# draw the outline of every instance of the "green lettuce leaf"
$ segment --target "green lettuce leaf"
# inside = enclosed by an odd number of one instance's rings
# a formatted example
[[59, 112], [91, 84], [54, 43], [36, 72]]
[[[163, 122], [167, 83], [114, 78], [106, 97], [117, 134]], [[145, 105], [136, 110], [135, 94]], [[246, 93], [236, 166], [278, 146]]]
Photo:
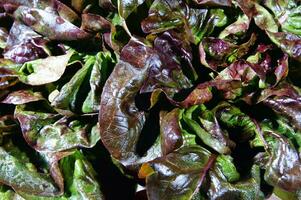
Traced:
[[113, 67], [114, 61], [109, 52], [105, 53], [101, 52], [94, 56], [86, 56], [84, 66], [79, 70], [76, 73], [69, 82], [64, 85], [59, 92], [53, 99], [51, 103], [52, 106], [62, 113], [70, 111], [71, 113], [75, 113], [79, 110], [84, 113], [98, 112], [100, 101], [100, 95], [102, 91], [102, 88], [111, 71]]
[[39, 59], [32, 61], [24, 63], [20, 70], [19, 74], [20, 72], [19, 78], [23, 83], [31, 85], [41, 85], [54, 82], [58, 80], [63, 74], [73, 53], [71, 51], [67, 53], [67, 54], [59, 56], [51, 56], [44, 59]]
[[45, 152], [56, 152], [63, 151], [71, 149], [78, 147], [82, 147], [91, 148], [97, 143], [100, 138], [99, 131], [99, 127], [96, 123], [95, 117], [91, 116], [68, 117], [53, 113], [38, 111], [27, 110], [25, 106], [17, 106], [15, 112], [15, 118], [17, 118], [20, 124], [22, 130], [23, 136], [26, 139], [27, 143], [38, 151]]

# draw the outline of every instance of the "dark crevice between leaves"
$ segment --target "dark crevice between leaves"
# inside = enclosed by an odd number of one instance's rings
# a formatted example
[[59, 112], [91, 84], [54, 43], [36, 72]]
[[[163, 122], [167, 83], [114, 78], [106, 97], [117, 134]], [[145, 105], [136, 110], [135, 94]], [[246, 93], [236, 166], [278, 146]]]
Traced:
[[106, 149], [101, 142], [98, 142], [96, 146], [92, 149], [82, 149], [85, 155], [91, 163], [93, 167], [97, 174], [97, 178], [101, 186], [101, 189], [104, 194], [105, 198], [111, 200], [119, 200], [120, 198], [125, 199], [133, 199], [135, 194], [136, 186], [136, 182], [134, 179], [130, 178], [123, 173], [112, 161], [111, 157], [109, 153]]
[[176, 101], [179, 101], [180, 102], [186, 99], [189, 95], [195, 88], [190, 88], [186, 89], [183, 89], [174, 95], [173, 99]]
[[151, 109], [147, 116], [146, 120], [140, 135], [138, 142], [137, 141], [136, 151], [139, 156], [143, 156], [147, 151], [155, 142], [160, 132], [159, 117], [160, 108], [159, 110], [155, 105], [155, 107]]
[[51, 51], [52, 55], [53, 56], [57, 56], [62, 55], [67, 53], [67, 51], [64, 46], [57, 41], [49, 41], [47, 44], [48, 49]]
[[290, 59], [289, 61], [289, 65], [290, 67], [288, 76], [291, 82], [295, 85], [299, 87], [301, 87], [301, 77], [300, 62], [297, 61], [293, 59]]
[[138, 109], [144, 111], [148, 111], [148, 109], [150, 106], [150, 101], [151, 93], [140, 93], [142, 94], [137, 94], [135, 97], [135, 104]]
[[250, 146], [250, 142], [253, 138], [254, 140], [255, 135], [251, 138], [248, 140], [242, 142], [239, 138], [245, 137], [241, 134], [245, 134], [242, 131], [241, 127], [237, 127], [235, 128], [227, 128], [229, 135], [230, 140], [232, 140], [236, 145], [234, 149], [232, 149], [232, 151], [231, 155], [234, 159], [234, 164], [241, 175], [243, 177], [247, 177], [249, 174], [254, 162], [254, 158], [259, 152], [263, 152], [266, 150], [262, 147], [252, 147]]
[[124, 46], [127, 44], [130, 39], [130, 38], [127, 34], [125, 30], [120, 26], [116, 26], [115, 29], [116, 27], [116, 32], [114, 36], [114, 39], [119, 42]]
[[[135, 97], [135, 104], [138, 109], [142, 111], [148, 112], [150, 111], [149, 108], [151, 104], [150, 100], [151, 96], [151, 93], [143, 93], [141, 94], [137, 94]], [[159, 109], [164, 110], [171, 111], [174, 107], [166, 97], [165, 95], [161, 93], [156, 104], [151, 110], [154, 110], [155, 108], [159, 110]], [[189, 91], [185, 92], [187, 90], [183, 90], [183, 92], [187, 93], [189, 93]]]
[[200, 46], [192, 44], [194, 45], [191, 45], [192, 49], [192, 57], [193, 57], [192, 61], [192, 65], [193, 65], [198, 76], [198, 79], [194, 82], [197, 83], [201, 83], [209, 81], [212, 79], [209, 74], [213, 71], [212, 70], [204, 66], [200, 63], [199, 56], [199, 47]]
[[43, 113], [55, 113], [57, 112], [53, 109], [54, 108], [50, 106], [48, 102], [44, 101], [39, 101], [37, 102], [31, 102], [26, 104], [26, 111], [40, 112]]
[[211, 91], [214, 97], [214, 98], [209, 101], [210, 102], [205, 103], [205, 104], [208, 109], [212, 109], [217, 106], [220, 102], [224, 100], [224, 98], [222, 94], [222, 93], [219, 92], [216, 88], [212, 88], [212, 91]]
[[0, 115], [2, 116], [13, 113], [15, 108], [15, 106], [10, 104], [6, 104], [0, 103]]
[[273, 189], [274, 187], [269, 185], [264, 179], [264, 175], [265, 171], [261, 169], [260, 171], [260, 175], [261, 179], [260, 184], [261, 191], [263, 192], [265, 196], [269, 196], [273, 191]]
[[98, 1], [94, 1], [92, 0], [92, 2], [87, 1], [86, 6], [87, 4], [86, 8], [88, 7], [87, 11], [86, 9], [85, 12], [89, 12], [90, 13], [99, 15], [104, 16], [106, 16], [110, 13], [107, 11], [110, 11], [103, 8], [98, 5]]
[[80, 53], [91, 54], [98, 52], [102, 50], [102, 43], [101, 38], [92, 38], [94, 39], [79, 41], [81, 40], [75, 41], [77, 42], [71, 41], [70, 42], [68, 41], [64, 42], [65, 44], [69, 46], [73, 49]]
[[261, 103], [254, 105], [251, 106], [242, 101], [239, 102], [235, 105], [238, 106], [242, 112], [246, 114], [252, 118], [257, 120], [258, 121], [262, 121], [266, 119], [275, 119], [276, 117], [276, 116], [272, 109], [266, 106], [265, 106]]
[[[238, 172], [240, 173], [241, 177], [247, 177], [250, 173], [250, 171], [253, 165], [253, 160], [254, 156], [259, 152], [256, 150], [251, 148], [248, 140], [247, 142], [240, 143], [236, 143], [236, 147], [235, 148], [232, 152], [231, 156], [233, 157], [233, 161], [236, 167]], [[230, 137], [230, 139], [234, 139], [232, 138]]]
[[141, 26], [141, 24], [142, 20], [146, 18], [148, 16], [148, 12], [150, 5], [151, 0], [146, 0], [144, 3], [137, 7], [137, 10], [133, 12], [127, 17], [126, 22], [128, 25], [129, 31], [132, 33], [136, 33], [134, 34], [142, 37], [144, 37], [147, 35], [142, 31]]
[[138, 192], [135, 194], [134, 200], [148, 200], [146, 190], [142, 190]]
[[[2, 13], [0, 9], [0, 21], [1, 27], [5, 27], [7, 30], [11, 30], [10, 29], [13, 24], [14, 20], [12, 16], [7, 14], [8, 13]], [[1, 10], [1, 6], [0, 8]]]
[[143, 128], [141, 132], [141, 134], [137, 144], [136, 150], [139, 156], [143, 156], [146, 152], [155, 142], [160, 132], [160, 128], [159, 117], [160, 111], [164, 110], [171, 111], [174, 107], [165, 96], [166, 95], [160, 95], [158, 102], [153, 108], [148, 111], [148, 109], [150, 105], [150, 93], [143, 93], [145, 94], [140, 94], [136, 95], [135, 100], [136, 106], [137, 106], [139, 110], [143, 110], [147, 112], [147, 118]]

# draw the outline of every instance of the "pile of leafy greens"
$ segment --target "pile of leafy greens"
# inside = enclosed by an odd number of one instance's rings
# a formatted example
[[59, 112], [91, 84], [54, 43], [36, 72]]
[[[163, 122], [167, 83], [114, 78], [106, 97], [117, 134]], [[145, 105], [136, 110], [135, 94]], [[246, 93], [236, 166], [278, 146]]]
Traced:
[[266, 199], [272, 196], [281, 199], [301, 199], [301, 1], [297, 0], [60, 0], [0, 0], [0, 199], [52, 200], [141, 199], [157, 200], [222, 199], [241, 200]]

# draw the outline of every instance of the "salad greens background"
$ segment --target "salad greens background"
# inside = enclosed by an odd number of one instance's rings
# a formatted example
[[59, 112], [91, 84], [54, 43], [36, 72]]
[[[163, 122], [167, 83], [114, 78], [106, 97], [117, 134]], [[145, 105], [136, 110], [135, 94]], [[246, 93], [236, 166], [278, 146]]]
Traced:
[[301, 2], [296, 0], [89, 0], [0, 0], [0, 199], [57, 200], [131, 199], [168, 200], [237, 199], [242, 200], [265, 199], [273, 195], [283, 199], [301, 199], [301, 17]]

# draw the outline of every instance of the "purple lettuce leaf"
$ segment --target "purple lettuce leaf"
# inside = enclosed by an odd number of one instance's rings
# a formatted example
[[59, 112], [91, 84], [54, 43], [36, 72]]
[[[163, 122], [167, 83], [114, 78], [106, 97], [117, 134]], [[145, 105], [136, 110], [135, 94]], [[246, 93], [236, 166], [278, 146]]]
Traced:
[[232, 0], [195, 0], [193, 1], [199, 5], [210, 6], [231, 6], [232, 4]]
[[144, 84], [140, 91], [142, 93], [151, 92], [158, 88], [161, 88], [168, 94], [172, 97], [175, 93], [180, 91], [182, 89], [186, 89], [192, 87], [191, 81], [184, 75], [181, 64], [182, 65], [186, 64], [191, 69], [192, 73], [195, 73], [192, 64], [192, 55], [190, 47], [188, 41], [181, 41], [179, 37], [175, 33], [169, 32], [165, 32], [160, 36], [155, 39], [154, 44], [154, 49], [158, 55], [159, 59], [158, 58], [156, 64], [149, 69], [149, 73], [147, 79]]
[[4, 99], [0, 101], [0, 103], [11, 104], [18, 105], [25, 104], [31, 102], [37, 101], [44, 100], [44, 98], [40, 92], [34, 92], [30, 90], [16, 90], [18, 91], [14, 91], [5, 96], [5, 98], [2, 98]]
[[10, 30], [9, 35], [7, 39], [6, 47], [4, 53], [4, 58], [13, 60], [17, 63], [25, 63], [25, 62], [34, 60], [40, 58], [45, 57], [49, 55], [49, 50], [47, 50], [47, 45], [46, 47], [47, 41], [43, 37], [31, 29], [30, 27], [26, 26], [19, 22], [14, 22], [14, 23]]
[[119, 0], [118, 3], [118, 12], [121, 17], [125, 19], [140, 5], [146, 0], [131, 0], [123, 1]]
[[214, 163], [216, 156], [205, 149], [201, 147], [197, 146], [192, 146], [188, 147], [183, 147], [163, 157], [154, 160], [150, 162], [145, 164], [141, 167], [140, 172], [141, 177], [146, 176], [146, 186], [148, 199], [152, 200], [155, 199], [174, 199], [178, 198], [191, 199], [197, 195], [200, 187], [205, 181], [206, 175]]
[[101, 140], [113, 157], [125, 165], [129, 165], [136, 161], [138, 158], [136, 151], [136, 145], [146, 119], [145, 113], [138, 109], [135, 104], [135, 96], [139, 91], [145, 80], [149, 70], [156, 62], [158, 55], [154, 54], [154, 50], [153, 50], [140, 41], [131, 40], [123, 49], [120, 56], [121, 58], [115, 67], [112, 73], [106, 82], [102, 91], [101, 100], [99, 111], [99, 120]]
[[[294, 147], [291, 142], [277, 132], [277, 130], [272, 129], [267, 125], [263, 124], [261, 128], [269, 149], [266, 149], [266, 153], [268, 156], [266, 162], [260, 163], [265, 169], [264, 179], [270, 184], [281, 188], [288, 191], [297, 191], [300, 187], [301, 183], [300, 174], [301, 169], [300, 160], [299, 154]], [[260, 153], [256, 159], [261, 157]], [[260, 158], [257, 162], [261, 160]]]
[[205, 66], [210, 68], [217, 71], [218, 67], [226, 67], [231, 63], [247, 54], [249, 50], [254, 44], [257, 38], [255, 34], [253, 34], [247, 42], [240, 45], [236, 45], [231, 43], [224, 40], [213, 38], [204, 38], [200, 44], [199, 48], [200, 58], [201, 63]]
[[111, 28], [112, 24], [107, 20], [103, 17], [99, 15], [89, 13], [85, 13], [81, 15], [82, 21], [81, 29], [82, 29], [88, 32], [96, 33], [101, 31], [103, 32], [107, 32], [111, 31]]
[[[0, 62], [0, 87], [1, 91], [5, 91], [3, 90], [13, 86], [19, 82], [18, 78], [18, 74], [15, 70], [8, 68], [4, 67], [6, 66], [13, 65], [14, 65], [14, 63], [8, 60], [1, 60]], [[1, 66], [3, 64], [4, 66]]]
[[70, 22], [66, 20], [60, 16], [50, 12], [40, 9], [21, 6], [14, 12], [14, 17], [33, 29], [35, 31], [45, 37], [51, 40], [61, 40], [68, 41], [79, 40], [83, 40], [88, 39], [92, 37], [92, 35], [77, 27]]
[[170, 112], [163, 112], [163, 110], [160, 114], [160, 126], [161, 138], [160, 136], [161, 142], [161, 147], [163, 155], [166, 155], [172, 152], [182, 146], [183, 142], [182, 134], [181, 129], [179, 122], [180, 118], [180, 111], [179, 109], [175, 109]]
[[264, 99], [263, 102], [266, 106], [270, 107], [276, 112], [288, 118], [297, 129], [301, 130], [301, 99], [299, 95], [297, 98], [284, 96], [278, 96], [271, 98]]

